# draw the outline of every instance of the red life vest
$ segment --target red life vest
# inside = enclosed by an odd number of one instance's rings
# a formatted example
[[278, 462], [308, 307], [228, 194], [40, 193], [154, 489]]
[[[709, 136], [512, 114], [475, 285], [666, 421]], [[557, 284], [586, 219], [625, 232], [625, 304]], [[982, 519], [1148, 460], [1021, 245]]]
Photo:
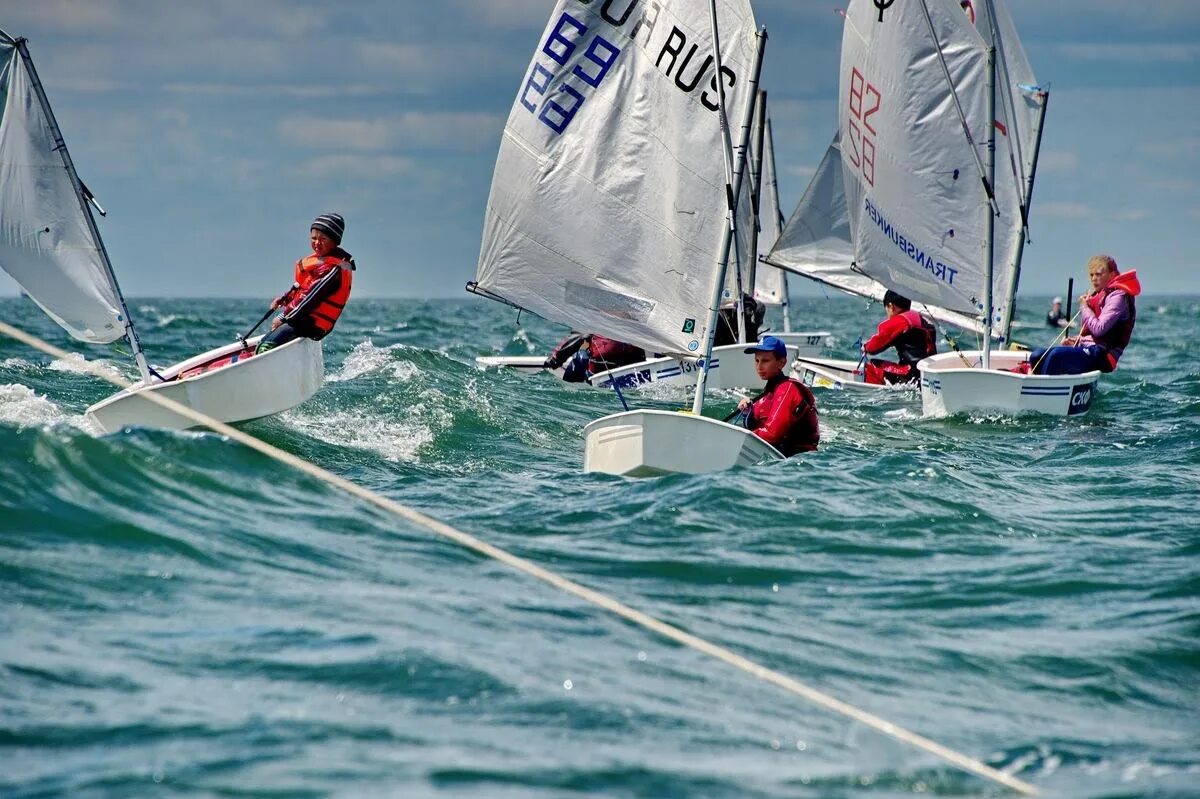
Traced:
[[[769, 380], [763, 394], [752, 404], [746, 427], [774, 446], [786, 457], [817, 449], [820, 438], [818, 416], [813, 395], [809, 388], [800, 381], [782, 374]], [[780, 403], [791, 403], [798, 396], [798, 403], [789, 406]]]
[[1098, 344], [1104, 347], [1109, 372], [1116, 370], [1118, 359], [1130, 342], [1136, 319], [1135, 296], [1140, 293], [1141, 287], [1134, 270], [1116, 275], [1106, 287], [1086, 300], [1088, 306], [1095, 316], [1099, 317], [1102, 312], [1105, 302], [1112, 293], [1120, 292], [1125, 295], [1128, 312], [1127, 318], [1120, 320], [1104, 335], [1097, 335], [1089, 330], [1085, 332]]
[[643, 349], [633, 345], [611, 339], [594, 333], [590, 338], [588, 370], [590, 374], [639, 362], [646, 359], [646, 355]]
[[301, 259], [295, 265], [295, 286], [290, 293], [285, 308], [285, 316], [300, 306], [314, 286], [334, 269], [341, 269], [341, 279], [337, 289], [308, 312], [303, 321], [313, 326], [322, 336], [330, 332], [343, 310], [350, 294], [353, 275], [353, 265], [347, 253], [344, 258], [337, 255], [321, 257], [314, 254]]
[[898, 336], [893, 343], [897, 351], [899, 363], [906, 366], [914, 365], [924, 358], [936, 354], [936, 330], [919, 312], [910, 309], [899, 314], [909, 325], [908, 329]]

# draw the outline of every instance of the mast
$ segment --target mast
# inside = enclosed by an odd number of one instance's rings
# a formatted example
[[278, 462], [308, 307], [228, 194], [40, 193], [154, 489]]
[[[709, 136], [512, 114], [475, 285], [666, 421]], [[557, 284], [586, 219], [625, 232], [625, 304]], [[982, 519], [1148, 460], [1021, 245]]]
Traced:
[[718, 35], [716, 0], [710, 0], [710, 20], [717, 80], [718, 113], [723, 139], [723, 155], [727, 180], [726, 189], [728, 224], [724, 233], [716, 264], [716, 273], [710, 298], [703, 357], [705, 362], [699, 373], [693, 401], [692, 412], [698, 415], [702, 412], [704, 395], [711, 358], [713, 343], [727, 268], [730, 247], [736, 232], [736, 200], [741, 183], [745, 154], [750, 132], [749, 127], [754, 109], [754, 104], [767, 36], [765, 28], [756, 33], [756, 45], [752, 72], [747, 89], [747, 99], [742, 128], [741, 156], [735, 171], [725, 106], [725, 96]]
[[751, 179], [750, 190], [751, 207], [754, 224], [749, 236], [748, 259], [748, 285], [752, 294], [757, 286], [758, 247], [761, 228], [761, 179], [763, 172], [763, 154], [765, 114], [767, 91], [759, 89], [756, 96], [753, 130], [754, 142], [750, 151], [753, 155], [750, 175]]
[[[1012, 317], [1012, 310], [1019, 279], [1024, 247], [1028, 237], [1028, 221], [1041, 142], [1048, 102], [1049, 90], [1034, 87], [1041, 103], [1036, 128], [1034, 147], [1029, 175], [1027, 177], [1022, 209], [1023, 218], [1022, 233], [1017, 246], [1013, 277], [1006, 296], [1006, 307], [1010, 309], [1006, 322], [1004, 332], [1005, 341], [1009, 341], [1011, 335]], [[1066, 309], [1069, 317], [1071, 310], [1068, 305]]]
[[61, 132], [29, 52], [24, 38], [15, 38], [15, 44], [26, 68], [53, 137], [55, 148], [61, 158], [69, 176], [91, 236], [120, 307], [121, 319], [144, 385], [150, 385], [150, 372], [138, 337], [94, 218], [89, 201], [90, 193], [85, 190], [73, 164]]
[[[770, 187], [779, 229], [782, 232], [786, 225], [779, 200], [779, 196], [771, 120], [768, 115], [765, 122], [766, 148], [765, 156], [770, 166], [771, 176]], [[787, 272], [780, 269], [782, 278], [782, 298], [781, 307], [783, 315], [784, 333], [791, 332], [789, 308], [790, 302]]]
[[993, 206], [993, 188], [995, 184], [995, 159], [996, 137], [995, 114], [996, 102], [996, 47], [993, 39], [987, 50], [987, 112], [985, 121], [987, 126], [984, 181], [986, 222], [985, 229], [985, 271], [983, 304], [984, 318], [984, 339], [982, 351], [982, 367], [990, 370], [990, 358], [993, 312], [994, 233], [996, 212]]

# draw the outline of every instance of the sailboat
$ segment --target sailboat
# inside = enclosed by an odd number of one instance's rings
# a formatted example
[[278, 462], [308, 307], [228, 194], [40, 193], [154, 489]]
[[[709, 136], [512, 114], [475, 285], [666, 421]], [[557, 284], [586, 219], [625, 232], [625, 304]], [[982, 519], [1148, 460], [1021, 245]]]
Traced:
[[317, 390], [323, 377], [323, 358], [320, 343], [303, 338], [258, 356], [252, 353], [260, 337], [240, 340], [156, 372], [149, 366], [91, 210], [106, 213], [78, 176], [29, 53], [26, 40], [0, 31], [0, 265], [54, 321], [79, 341], [102, 345], [124, 337], [129, 341], [141, 379], [137, 384], [88, 408], [85, 414], [107, 433], [132, 425], [183, 429], [195, 423], [144, 398], [155, 392], [227, 423], [271, 415], [300, 403]]
[[935, 416], [976, 409], [1073, 415], [1088, 410], [1099, 373], [1065, 376], [1026, 375], [1010, 371], [1026, 358], [1020, 353], [991, 349], [993, 340], [1003, 348], [1009, 337], [1048, 93], [1038, 85], [1009, 16], [999, 0], [920, 0], [881, 8], [870, 2], [854, 0], [846, 11], [842, 47], [839, 112], [845, 194], [857, 271], [920, 302], [979, 319], [983, 345], [980, 350], [947, 352], [920, 361], [923, 413]]
[[[748, 0], [686, 0], [665, 4], [580, 4], [559, 0], [538, 45], [505, 126], [488, 201], [476, 284], [481, 291], [578, 330], [594, 330], [652, 351], [709, 358], [737, 217], [726, 198], [738, 196], [741, 158], [736, 165], [724, 112], [726, 100], [743, 110], [743, 143], [749, 136], [750, 113], [761, 62], [760, 36]], [[781, 459], [780, 452], [748, 431], [701, 415], [707, 370], [700, 369], [691, 413], [645, 410], [624, 412], [594, 421], [585, 428], [584, 470], [630, 475], [714, 471], [738, 464]]]
[[[785, 272], [791, 272], [873, 302], [882, 302], [887, 287], [857, 269], [854, 239], [847, 207], [840, 136], [835, 134], [798, 204], [763, 261]], [[800, 354], [793, 362], [792, 376], [815, 388], [876, 391], [916, 390], [916, 386], [907, 384], [876, 384], [864, 382], [862, 361]], [[924, 303], [914, 303], [914, 309], [940, 322], [964, 330], [983, 331], [978, 318]]]

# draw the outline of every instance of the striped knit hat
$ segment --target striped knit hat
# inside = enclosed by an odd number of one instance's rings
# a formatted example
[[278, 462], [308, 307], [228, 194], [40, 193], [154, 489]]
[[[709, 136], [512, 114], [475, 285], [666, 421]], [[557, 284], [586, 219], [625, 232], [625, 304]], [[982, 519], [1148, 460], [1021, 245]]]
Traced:
[[317, 216], [311, 224], [310, 229], [318, 230], [328, 235], [339, 245], [345, 230], [345, 222], [343, 218], [340, 214], [332, 213], [326, 213]]

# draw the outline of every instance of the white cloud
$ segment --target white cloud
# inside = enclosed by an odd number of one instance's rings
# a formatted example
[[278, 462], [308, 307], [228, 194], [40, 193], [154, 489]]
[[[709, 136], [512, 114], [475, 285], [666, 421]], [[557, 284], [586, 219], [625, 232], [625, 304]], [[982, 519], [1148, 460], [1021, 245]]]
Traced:
[[1068, 219], [1082, 219], [1091, 217], [1093, 212], [1090, 206], [1080, 203], [1058, 202], [1040, 203], [1037, 209], [1038, 215]]
[[1196, 180], [1185, 178], [1169, 178], [1150, 181], [1148, 184], [1150, 188], [1165, 192], [1180, 193], [1184, 193], [1196, 190], [1200, 185]]
[[1185, 64], [1200, 60], [1200, 44], [1150, 43], [1145, 42], [1121, 43], [1105, 42], [1104, 44], [1086, 43], [1066, 43], [1059, 46], [1059, 52], [1064, 58], [1081, 61], [1094, 61], [1150, 64], [1154, 63]]
[[455, 0], [449, 4], [456, 9], [450, 12], [459, 17], [469, 17], [492, 28], [502, 28], [516, 30], [533, 27], [539, 30], [544, 26], [554, 5], [544, 0], [491, 0], [487, 2], [478, 2], [478, 0]]
[[279, 122], [279, 133], [284, 140], [295, 145], [316, 149], [376, 151], [392, 148], [429, 148], [446, 151], [473, 150], [486, 143], [494, 142], [503, 123], [498, 115], [470, 112], [410, 112], [401, 115], [371, 119], [327, 119], [289, 118]]
[[391, 179], [408, 173], [413, 167], [413, 162], [407, 158], [392, 156], [345, 154], [335, 154], [312, 158], [300, 164], [297, 170], [302, 176], [318, 179], [340, 178], [348, 180], [374, 181]]
[[1079, 158], [1077, 153], [1069, 151], [1044, 151], [1039, 154], [1038, 171], [1062, 172], [1075, 170], [1079, 163]]
[[1127, 209], [1129, 210], [1115, 212], [1109, 215], [1112, 220], [1119, 221], [1139, 221], [1144, 220], [1150, 217], [1150, 211], [1143, 209]]
[[182, 95], [242, 97], [281, 97], [303, 99], [356, 98], [375, 97], [385, 93], [386, 89], [380, 86], [365, 84], [352, 85], [266, 84], [187, 82], [166, 83], [162, 88], [165, 92]]

